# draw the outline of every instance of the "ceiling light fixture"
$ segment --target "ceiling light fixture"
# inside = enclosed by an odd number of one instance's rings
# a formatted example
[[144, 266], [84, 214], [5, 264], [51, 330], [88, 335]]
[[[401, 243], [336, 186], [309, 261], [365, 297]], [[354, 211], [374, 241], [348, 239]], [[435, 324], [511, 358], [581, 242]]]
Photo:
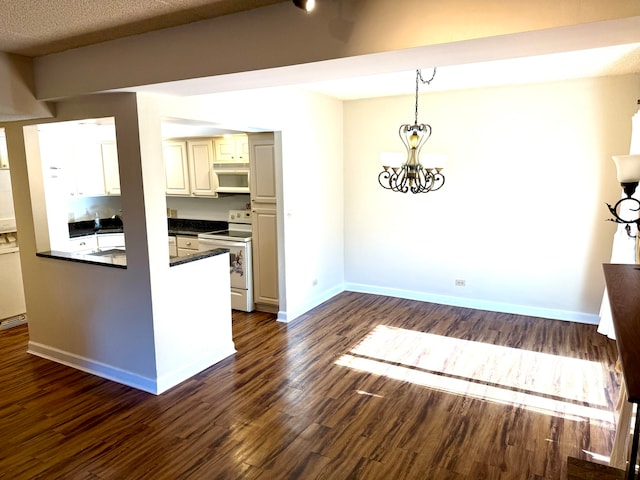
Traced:
[[620, 216], [619, 211], [625, 201], [629, 212], [636, 212], [640, 211], [640, 201], [633, 196], [640, 181], [640, 154], [633, 154], [631, 155], [616, 155], [612, 157], [616, 167], [617, 173], [617, 178], [621, 185], [626, 196], [622, 198], [613, 206], [607, 203], [607, 207], [614, 218], [608, 220], [621, 224], [626, 224], [626, 228], [627, 234], [631, 237], [631, 229], [630, 224], [636, 224], [636, 227], [640, 227], [640, 218], [637, 217], [631, 220], [625, 219]]
[[315, 0], [293, 0], [294, 5], [299, 8], [306, 11], [308, 13], [314, 10], [315, 6]]
[[[428, 80], [423, 79], [420, 70], [416, 70], [415, 109], [414, 125], [404, 124], [400, 126], [399, 135], [407, 151], [407, 160], [400, 166], [393, 166], [388, 163], [383, 163], [383, 170], [379, 173], [378, 180], [382, 187], [395, 192], [406, 193], [410, 191], [414, 193], [425, 193], [438, 190], [443, 186], [445, 178], [441, 173], [446, 155], [429, 155], [429, 160], [435, 164], [426, 167], [421, 164], [420, 153], [422, 147], [431, 134], [432, 130], [431, 126], [427, 124], [418, 124], [418, 95], [419, 83], [430, 84], [437, 72], [434, 66], [432, 77]], [[384, 159], [391, 158], [387, 154]]]

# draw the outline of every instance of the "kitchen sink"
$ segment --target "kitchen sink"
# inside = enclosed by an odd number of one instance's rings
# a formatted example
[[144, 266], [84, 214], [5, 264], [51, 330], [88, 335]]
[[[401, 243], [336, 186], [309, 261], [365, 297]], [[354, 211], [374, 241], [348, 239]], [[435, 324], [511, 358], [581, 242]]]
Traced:
[[110, 256], [125, 255], [126, 251], [123, 249], [114, 248], [112, 249], [104, 250], [93, 252], [89, 255], [96, 256]]

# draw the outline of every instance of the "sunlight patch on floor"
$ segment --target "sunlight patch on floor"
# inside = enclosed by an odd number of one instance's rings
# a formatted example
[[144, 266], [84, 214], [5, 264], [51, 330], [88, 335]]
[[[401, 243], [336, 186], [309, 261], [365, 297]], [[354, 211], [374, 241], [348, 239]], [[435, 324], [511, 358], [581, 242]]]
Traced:
[[415, 331], [379, 325], [347, 354], [342, 356], [336, 363], [343, 366], [425, 386], [444, 391], [507, 404], [518, 405], [530, 410], [580, 420], [588, 418], [592, 420], [613, 424], [615, 420], [613, 413], [609, 408], [605, 394], [602, 366], [597, 362], [453, 338]]

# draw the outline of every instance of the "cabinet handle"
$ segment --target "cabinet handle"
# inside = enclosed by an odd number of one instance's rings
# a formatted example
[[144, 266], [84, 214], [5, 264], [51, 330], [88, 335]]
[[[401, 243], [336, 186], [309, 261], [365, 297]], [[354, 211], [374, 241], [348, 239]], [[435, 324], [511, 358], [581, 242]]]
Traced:
[[191, 246], [191, 242], [186, 242], [186, 244], [187, 246]]
[[61, 168], [52, 166], [48, 168], [52, 169], [50, 170], [61, 170], [59, 169]]

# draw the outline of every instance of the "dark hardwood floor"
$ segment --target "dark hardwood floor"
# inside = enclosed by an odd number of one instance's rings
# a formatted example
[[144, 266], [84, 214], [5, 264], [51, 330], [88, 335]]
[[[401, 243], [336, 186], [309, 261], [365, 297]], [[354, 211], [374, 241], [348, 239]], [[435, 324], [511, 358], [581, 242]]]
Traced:
[[289, 325], [276, 322], [272, 314], [234, 312], [234, 339], [238, 353], [157, 397], [27, 354], [27, 326], [0, 331], [0, 479], [439, 479], [567, 479], [567, 457], [600, 460], [609, 456], [615, 431], [613, 409], [618, 391], [615, 344], [596, 332], [595, 326], [501, 314], [363, 294], [343, 293]]

